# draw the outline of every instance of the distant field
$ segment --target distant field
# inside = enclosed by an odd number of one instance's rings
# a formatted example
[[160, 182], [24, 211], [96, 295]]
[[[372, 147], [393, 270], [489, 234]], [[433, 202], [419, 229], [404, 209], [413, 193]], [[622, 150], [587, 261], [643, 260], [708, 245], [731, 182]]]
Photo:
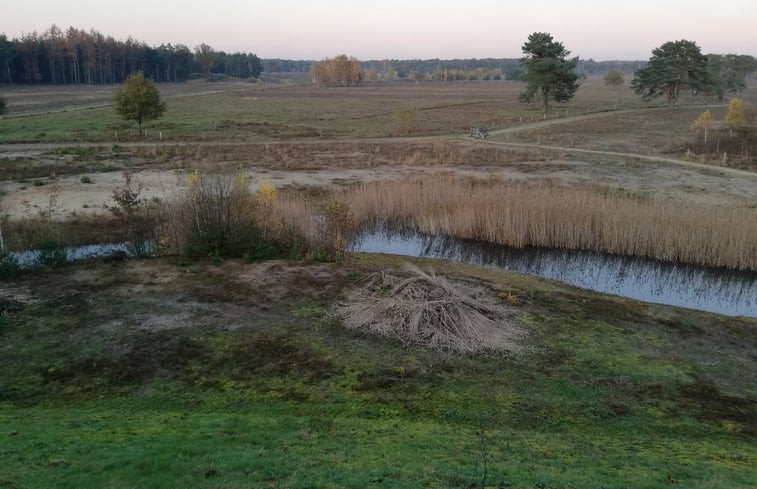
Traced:
[[722, 106], [708, 108], [704, 107], [681, 107], [671, 112], [666, 109], [659, 109], [641, 112], [609, 112], [604, 116], [561, 124], [522, 130], [518, 132], [495, 137], [495, 139], [513, 142], [524, 142], [558, 146], [649, 155], [675, 154], [685, 152], [691, 135], [689, 127], [703, 110], [710, 110], [714, 118], [722, 120], [727, 109]]
[[[158, 140], [161, 132], [164, 140], [219, 140], [250, 141], [331, 138], [356, 138], [451, 134], [464, 132], [471, 127], [504, 128], [538, 120], [543, 117], [539, 104], [524, 104], [517, 101], [523, 85], [515, 82], [419, 83], [366, 84], [350, 89], [297, 85], [193, 82], [161, 85], [160, 89], [168, 100], [168, 112], [162, 119], [148, 123], [146, 141]], [[111, 107], [101, 107], [110, 103], [115, 86], [94, 87], [15, 87], [6, 92], [10, 116], [33, 113], [37, 115], [0, 120], [0, 142], [79, 142], [136, 139], [135, 125], [118, 118]], [[576, 115], [580, 113], [649, 106], [626, 87], [608, 88], [598, 79], [588, 79], [569, 105], [555, 105], [549, 117]], [[682, 100], [683, 104], [704, 101], [700, 98]]]
[[[62, 111], [79, 110], [93, 106], [112, 105], [115, 90], [121, 85], [44, 85], [36, 86], [17, 85], [9, 87], [0, 86], [0, 92], [6, 99], [8, 105], [6, 115], [11, 117], [21, 115], [36, 114], [55, 111]], [[217, 82], [193, 81], [185, 83], [166, 83], [158, 85], [161, 93], [165, 98], [170, 98], [239, 90], [250, 90], [262, 87], [246, 82]]]

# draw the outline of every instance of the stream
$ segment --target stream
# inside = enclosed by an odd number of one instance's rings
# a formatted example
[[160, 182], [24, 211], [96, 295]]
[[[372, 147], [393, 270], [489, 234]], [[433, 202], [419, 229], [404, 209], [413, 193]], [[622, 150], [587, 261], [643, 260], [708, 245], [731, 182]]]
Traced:
[[592, 252], [535, 248], [516, 249], [470, 240], [403, 232], [364, 231], [350, 249], [355, 252], [380, 253], [449, 260], [505, 269], [561, 282], [582, 288], [648, 302], [688, 308], [727, 315], [757, 317], [757, 273], [710, 268]]

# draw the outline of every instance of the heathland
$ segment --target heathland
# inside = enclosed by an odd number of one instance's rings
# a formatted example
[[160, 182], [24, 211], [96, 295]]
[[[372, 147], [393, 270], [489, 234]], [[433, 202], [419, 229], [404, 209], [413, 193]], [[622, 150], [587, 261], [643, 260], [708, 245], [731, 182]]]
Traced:
[[[426, 83], [369, 83], [345, 89], [312, 86], [292, 78], [262, 82], [160, 84], [169, 109], [164, 117], [146, 124], [144, 135], [114, 114], [111, 87], [15, 87], [3, 92], [9, 110], [0, 123], [0, 166], [3, 240], [10, 249], [155, 238], [161, 257], [50, 265], [3, 279], [0, 291], [0, 447], [0, 487], [386, 487], [649, 488], [668, 486], [726, 488], [755, 486], [757, 322], [610, 297], [504, 271], [438, 261], [411, 260], [445, 279], [409, 296], [424, 303], [416, 318], [396, 319], [412, 333], [425, 316], [442, 323], [461, 313], [472, 326], [491, 319], [513, 326], [506, 350], [487, 345], [471, 354], [346, 327], [344, 305], [356, 299], [392, 299], [385, 307], [415, 311], [399, 290], [419, 280], [401, 266], [405, 259], [381, 255], [343, 255], [345, 242], [356, 227], [379, 222], [508, 245], [596, 250], [754, 273], [757, 268], [757, 159], [728, 151], [698, 155], [692, 123], [705, 110], [721, 121], [728, 107], [701, 96], [684, 99], [674, 111], [642, 101], [626, 87], [607, 87], [598, 79], [587, 79], [572, 101], [547, 113], [517, 101], [522, 86], [514, 82]], [[208, 230], [199, 223], [219, 222], [212, 197], [225, 194], [224, 240], [200, 246], [195, 238]], [[738, 97], [757, 103], [755, 78]], [[469, 137], [471, 127], [488, 129], [487, 139]], [[237, 232], [240, 225], [254, 227], [257, 233]]]

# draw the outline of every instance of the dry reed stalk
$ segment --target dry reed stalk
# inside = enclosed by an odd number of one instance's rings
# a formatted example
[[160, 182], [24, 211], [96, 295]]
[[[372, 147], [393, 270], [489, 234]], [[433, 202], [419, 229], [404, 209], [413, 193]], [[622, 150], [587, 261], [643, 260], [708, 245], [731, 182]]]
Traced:
[[347, 327], [375, 335], [400, 341], [407, 345], [424, 347], [437, 351], [451, 351], [467, 354], [478, 354], [490, 352], [515, 352], [521, 349], [519, 342], [525, 335], [524, 330], [517, 326], [506, 306], [492, 294], [487, 294], [484, 288], [452, 281], [436, 275], [431, 271], [427, 273], [412, 265], [405, 263], [404, 270], [409, 276], [399, 277], [384, 273], [372, 275], [362, 287], [353, 292], [346, 303], [338, 309], [338, 315]]
[[280, 216], [300, 234], [303, 237], [309, 242], [314, 242], [318, 239], [320, 231], [319, 217], [319, 212], [317, 204], [312, 200], [298, 194], [293, 194], [289, 193], [279, 197], [273, 204], [273, 214]]
[[757, 209], [746, 206], [704, 206], [654, 198], [643, 199], [620, 193], [611, 193], [590, 189], [560, 187], [552, 184], [496, 183], [467, 180], [457, 177], [436, 177], [431, 179], [365, 183], [346, 192], [343, 198], [349, 203], [358, 222], [367, 223], [378, 219], [408, 223], [421, 232], [479, 240], [515, 247], [534, 246], [568, 249], [593, 250], [616, 254], [745, 270], [757, 270]]

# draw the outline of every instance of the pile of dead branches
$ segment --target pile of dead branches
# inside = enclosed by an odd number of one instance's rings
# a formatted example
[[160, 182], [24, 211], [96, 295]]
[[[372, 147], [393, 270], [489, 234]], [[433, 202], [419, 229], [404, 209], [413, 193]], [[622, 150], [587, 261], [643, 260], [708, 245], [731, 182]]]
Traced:
[[407, 263], [403, 268], [403, 277], [382, 272], [373, 275], [347, 298], [347, 302], [339, 308], [338, 315], [347, 327], [383, 337], [399, 340], [407, 345], [418, 346], [439, 351], [452, 351], [467, 354], [519, 351], [519, 341], [525, 334], [522, 328], [518, 327], [507, 305], [491, 291], [482, 286], [451, 280], [437, 275], [431, 270], [427, 273]]

